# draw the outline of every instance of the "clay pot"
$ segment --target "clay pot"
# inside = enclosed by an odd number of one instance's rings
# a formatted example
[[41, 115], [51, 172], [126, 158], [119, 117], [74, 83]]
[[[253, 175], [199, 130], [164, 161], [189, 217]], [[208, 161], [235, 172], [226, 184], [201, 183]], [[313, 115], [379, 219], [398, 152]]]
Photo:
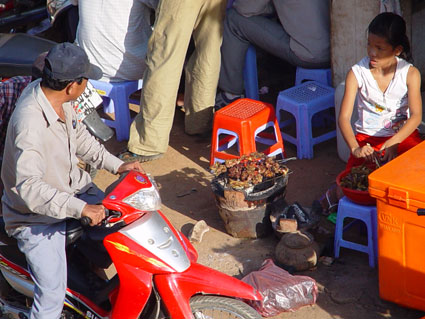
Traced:
[[297, 231], [284, 234], [276, 247], [275, 255], [278, 262], [284, 265], [293, 267], [297, 271], [301, 271], [309, 269], [315, 266], [319, 257], [319, 247], [311, 234], [305, 231]]

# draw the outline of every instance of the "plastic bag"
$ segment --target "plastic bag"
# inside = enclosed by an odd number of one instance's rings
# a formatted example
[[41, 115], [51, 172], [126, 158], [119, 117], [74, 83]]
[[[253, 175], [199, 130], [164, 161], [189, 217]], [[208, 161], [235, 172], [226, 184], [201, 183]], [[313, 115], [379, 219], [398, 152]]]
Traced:
[[275, 316], [284, 311], [294, 311], [299, 308], [306, 305], [311, 305], [315, 303], [318, 295], [318, 289], [315, 280], [307, 276], [294, 276], [283, 269], [275, 265], [271, 259], [266, 259], [260, 269], [249, 274], [241, 280], [249, 284], [262, 294], [263, 298], [262, 302], [256, 301], [251, 301], [250, 305], [260, 313], [264, 317], [270, 317]]

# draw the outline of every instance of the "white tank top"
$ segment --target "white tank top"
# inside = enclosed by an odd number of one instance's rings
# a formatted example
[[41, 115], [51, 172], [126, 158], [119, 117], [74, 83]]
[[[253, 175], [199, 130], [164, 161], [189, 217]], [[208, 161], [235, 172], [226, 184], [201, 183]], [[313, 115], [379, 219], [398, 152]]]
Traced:
[[358, 133], [363, 133], [372, 136], [393, 136], [405, 122], [409, 115], [407, 93], [407, 75], [409, 68], [412, 64], [400, 58], [396, 57], [397, 61], [397, 66], [394, 76], [385, 92], [382, 92], [372, 74], [369, 65], [370, 57], [366, 57], [352, 67], [353, 71], [358, 83], [358, 95], [357, 99], [358, 119], [355, 124], [355, 128]]

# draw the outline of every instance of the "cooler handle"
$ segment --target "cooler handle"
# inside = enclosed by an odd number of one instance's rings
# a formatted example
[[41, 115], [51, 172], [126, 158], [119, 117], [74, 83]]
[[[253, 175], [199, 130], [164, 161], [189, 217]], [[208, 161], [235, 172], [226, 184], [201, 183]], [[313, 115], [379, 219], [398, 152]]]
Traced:
[[425, 216], [425, 208], [421, 208], [417, 209], [417, 215], [420, 216]]

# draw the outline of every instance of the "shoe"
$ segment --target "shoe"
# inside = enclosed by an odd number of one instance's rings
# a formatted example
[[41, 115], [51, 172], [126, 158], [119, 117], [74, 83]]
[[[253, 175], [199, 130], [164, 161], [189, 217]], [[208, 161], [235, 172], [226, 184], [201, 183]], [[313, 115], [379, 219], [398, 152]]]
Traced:
[[141, 155], [133, 153], [127, 150], [125, 150], [118, 155], [118, 158], [125, 162], [130, 162], [134, 161], [145, 162], [152, 161], [163, 157], [165, 155], [162, 153], [151, 155]]
[[236, 97], [231, 99], [227, 98], [226, 94], [223, 90], [222, 92], [220, 92], [216, 95], [215, 106], [214, 105], [215, 111], [216, 111], [239, 99], [244, 97], [243, 95], [239, 95]]

